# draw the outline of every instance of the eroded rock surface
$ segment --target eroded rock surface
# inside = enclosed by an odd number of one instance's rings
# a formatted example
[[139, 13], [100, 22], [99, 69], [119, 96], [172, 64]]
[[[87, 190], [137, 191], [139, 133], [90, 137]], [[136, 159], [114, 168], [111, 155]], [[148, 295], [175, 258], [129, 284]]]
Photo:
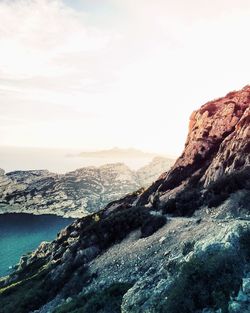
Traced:
[[231, 92], [224, 97], [207, 103], [191, 115], [189, 127], [189, 131], [183, 154], [177, 160], [175, 164], [170, 171], [163, 174], [158, 179], [142, 196], [140, 202], [142, 204], [153, 203], [155, 196], [165, 199], [172, 194], [178, 191], [195, 175], [199, 175], [199, 179], [205, 187], [225, 174], [243, 169], [250, 164], [250, 86], [246, 86], [241, 91]]
[[81, 217], [105, 207], [109, 203], [122, 197], [142, 187], [146, 187], [154, 180], [165, 170], [169, 168], [173, 164], [173, 160], [165, 158], [158, 157], [138, 171], [134, 171], [130, 169], [125, 165], [121, 163], [105, 165], [100, 167], [90, 167], [82, 168], [64, 175], [58, 175], [45, 170], [21, 171], [16, 171], [5, 174], [2, 169], [0, 173], [0, 213], [20, 212], [38, 214], [54, 214], [69, 217]]

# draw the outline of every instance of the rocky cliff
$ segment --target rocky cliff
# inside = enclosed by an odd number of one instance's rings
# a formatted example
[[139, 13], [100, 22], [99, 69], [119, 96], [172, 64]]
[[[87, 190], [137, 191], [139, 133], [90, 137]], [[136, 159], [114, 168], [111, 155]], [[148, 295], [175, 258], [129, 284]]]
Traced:
[[184, 151], [171, 170], [161, 175], [157, 181], [143, 194], [140, 200], [141, 205], [152, 204], [156, 198], [163, 204], [174, 194], [182, 188], [194, 177], [205, 187], [227, 173], [232, 173], [248, 166], [250, 163], [249, 149], [250, 127], [249, 123], [250, 117], [250, 86], [246, 86], [242, 90], [235, 92], [231, 92], [224, 97], [207, 103], [191, 115], [189, 126], [189, 131]]
[[51, 243], [42, 243], [37, 250], [23, 257], [14, 272], [9, 276], [0, 280], [0, 304], [3, 313], [49, 313], [112, 313], [250, 313], [250, 199], [249, 134], [249, 100], [250, 88], [246, 86], [243, 90], [229, 94], [224, 98], [210, 102], [192, 115], [190, 125], [190, 130], [184, 152], [170, 171], [164, 174], [145, 191], [140, 190], [111, 203], [98, 212], [76, 221], [58, 234], [57, 238]]
[[108, 203], [118, 199], [129, 193], [142, 187], [148, 187], [150, 183], [156, 179], [164, 170], [170, 168], [174, 161], [170, 159], [157, 157], [150, 163], [138, 171], [133, 171], [123, 164], [119, 163], [106, 165], [99, 167], [90, 167], [82, 168], [64, 175], [58, 175], [45, 170], [21, 171], [10, 172], [5, 175], [3, 170], [0, 173], [0, 213], [13, 212], [21, 212], [37, 214], [54, 214], [69, 217], [81, 217], [106, 206]]

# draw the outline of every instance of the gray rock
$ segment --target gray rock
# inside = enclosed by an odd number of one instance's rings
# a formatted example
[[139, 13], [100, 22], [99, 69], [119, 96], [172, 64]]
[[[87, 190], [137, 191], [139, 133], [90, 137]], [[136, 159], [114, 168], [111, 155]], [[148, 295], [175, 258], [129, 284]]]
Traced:
[[249, 301], [249, 297], [241, 290], [240, 290], [237, 296], [236, 301], [241, 302], [247, 302]]
[[94, 258], [100, 253], [100, 249], [96, 246], [92, 246], [83, 250], [79, 250], [77, 253], [75, 260], [75, 262], [79, 263], [80, 262], [88, 262], [92, 260]]
[[6, 174], [0, 168], [0, 214], [8, 212], [42, 214], [55, 214], [67, 217], [82, 217], [91, 213], [98, 211], [109, 203], [121, 198], [130, 193], [143, 187], [147, 187], [154, 180], [164, 171], [170, 168], [174, 160], [163, 158], [156, 158], [149, 164], [139, 171], [133, 171], [125, 165], [120, 163], [104, 165], [100, 167], [88, 167], [79, 169], [62, 175], [58, 175], [45, 170], [19, 171], [11, 172]]
[[248, 295], [250, 296], [250, 278], [243, 278], [242, 287], [243, 292]]
[[249, 313], [250, 311], [250, 304], [237, 302], [238, 301], [233, 301], [229, 303], [229, 307], [228, 309], [229, 313]]

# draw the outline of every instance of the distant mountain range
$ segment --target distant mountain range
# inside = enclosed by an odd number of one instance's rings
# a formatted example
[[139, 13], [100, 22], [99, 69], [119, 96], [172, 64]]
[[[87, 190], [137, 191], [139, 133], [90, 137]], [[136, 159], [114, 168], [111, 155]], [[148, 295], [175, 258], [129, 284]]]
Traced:
[[[110, 202], [118, 199], [133, 191], [144, 187], [148, 187], [150, 183], [158, 178], [161, 173], [167, 171], [175, 160], [161, 157], [156, 157], [147, 165], [136, 171], [131, 170], [129, 167], [122, 163], [109, 164], [98, 167], [93, 166], [81, 168], [65, 174], [56, 174], [45, 170], [15, 171], [5, 174], [3, 170], [0, 171], [0, 213], [20, 212], [24, 213], [43, 214], [54, 214], [69, 217], [80, 217], [100, 209]], [[128, 155], [131, 155], [131, 151], [128, 151]], [[133, 153], [137, 153], [136, 149]]]

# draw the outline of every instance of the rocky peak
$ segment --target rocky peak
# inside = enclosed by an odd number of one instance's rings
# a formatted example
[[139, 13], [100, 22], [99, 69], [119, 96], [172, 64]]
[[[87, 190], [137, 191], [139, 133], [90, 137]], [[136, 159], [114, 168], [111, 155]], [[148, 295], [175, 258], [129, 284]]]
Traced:
[[205, 187], [211, 182], [216, 180], [225, 173], [230, 173], [236, 170], [239, 170], [250, 164], [249, 152], [250, 150], [250, 144], [249, 140], [250, 134], [250, 86], [246, 86], [242, 90], [231, 92], [224, 97], [209, 102], [204, 105], [198, 110], [192, 113], [189, 125], [189, 131], [184, 151], [170, 171], [163, 174], [142, 196], [141, 203], [145, 204], [150, 201], [153, 201], [155, 194], [162, 196], [166, 196], [178, 190], [182, 186], [186, 184], [189, 179], [195, 175], [199, 175], [202, 183]]

